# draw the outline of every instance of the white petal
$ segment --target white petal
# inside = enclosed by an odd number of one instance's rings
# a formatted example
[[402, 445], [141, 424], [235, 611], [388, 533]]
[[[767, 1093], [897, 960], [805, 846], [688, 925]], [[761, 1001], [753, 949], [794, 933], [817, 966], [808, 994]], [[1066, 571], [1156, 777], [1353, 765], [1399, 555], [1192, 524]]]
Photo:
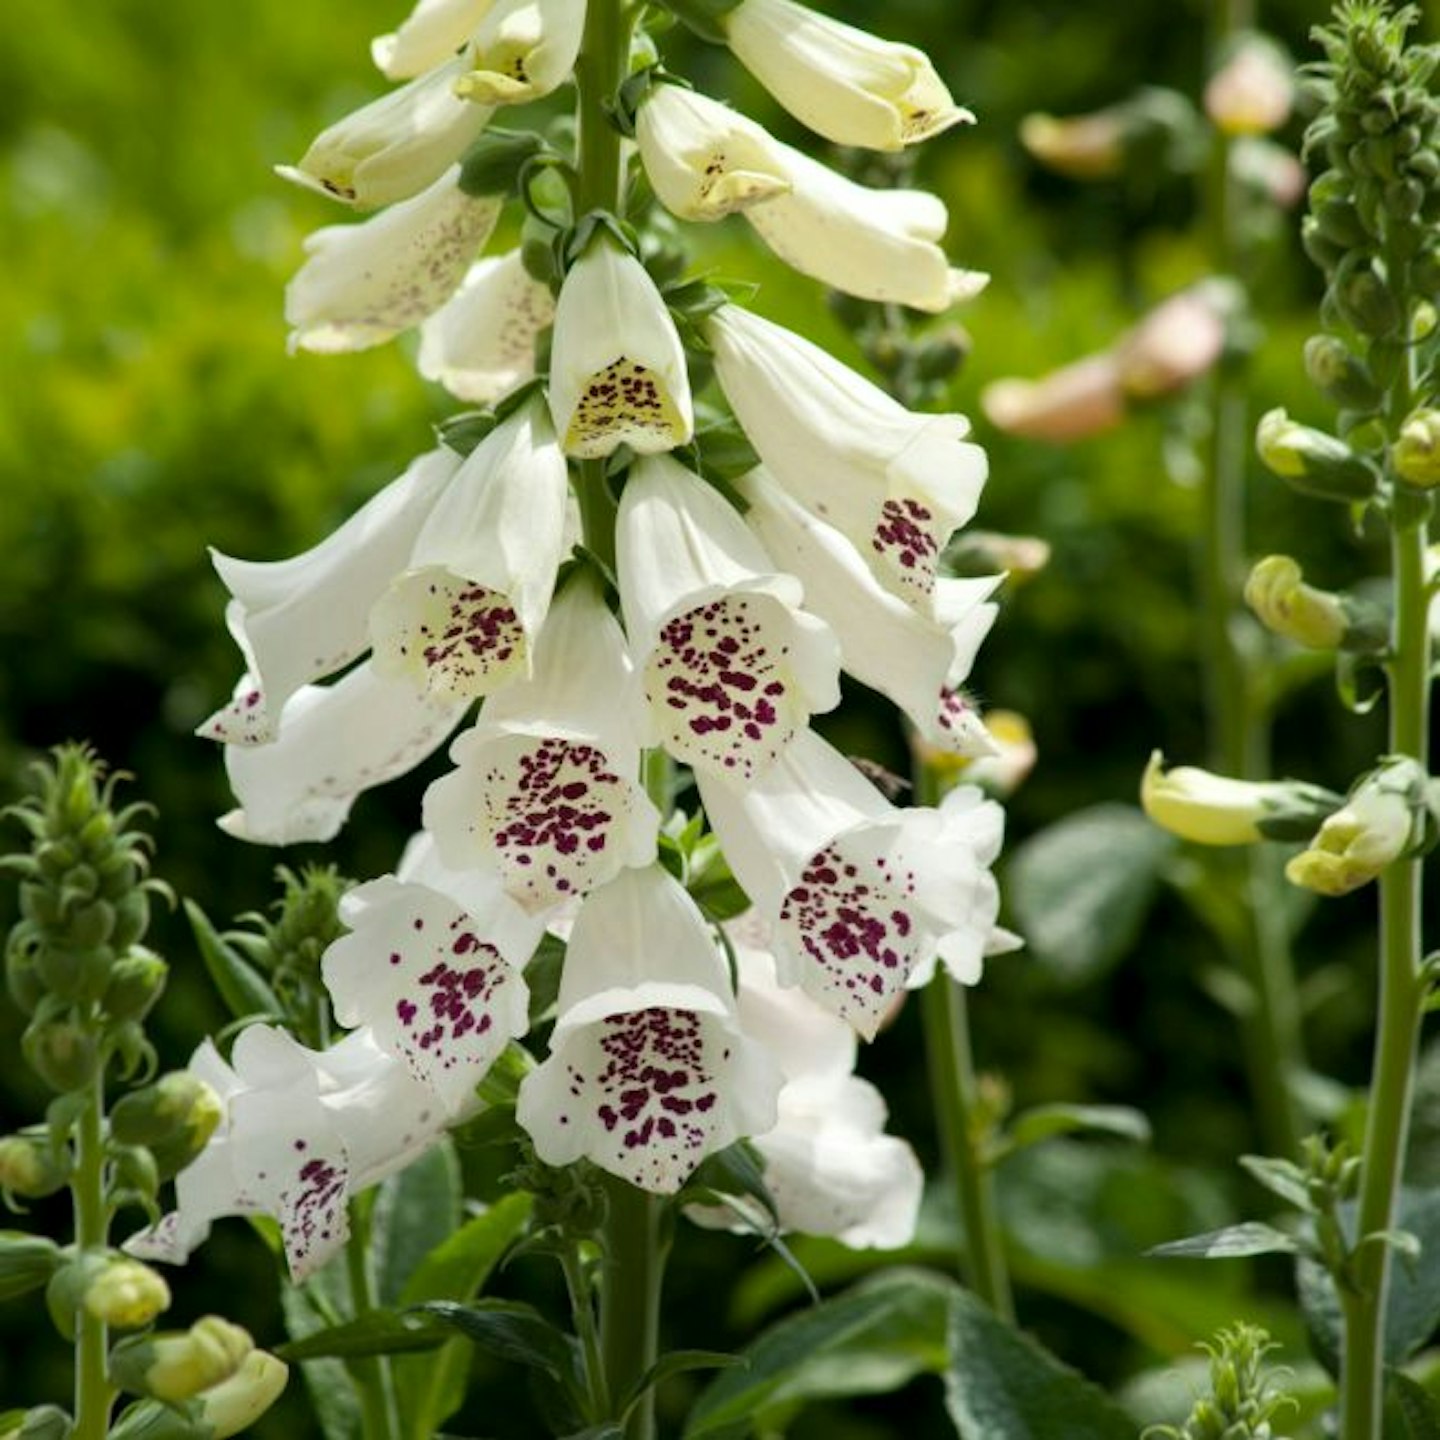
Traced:
[[472, 265], [456, 294], [422, 323], [418, 365], [421, 375], [444, 386], [453, 396], [483, 406], [498, 401], [533, 374], [535, 341], [540, 331], [553, 321], [554, 305], [548, 287], [527, 275], [517, 250], [503, 257], [482, 259]]
[[451, 296], [492, 230], [502, 207], [501, 196], [470, 196], [458, 187], [459, 165], [452, 166], [424, 191], [358, 224], [326, 227], [309, 235], [304, 245], [309, 258], [287, 287], [285, 313], [291, 332], [290, 347], [326, 353], [368, 349], [421, 322]]
[[292, 696], [281, 716], [278, 738], [271, 744], [253, 748], [225, 747], [226, 770], [240, 806], [220, 820], [221, 828], [236, 838], [279, 845], [334, 838], [360, 792], [404, 773], [431, 753], [455, 726], [469, 702], [438, 701], [416, 693], [411, 686], [384, 681], [365, 663], [329, 687], [305, 687]]
[[747, 943], [746, 916], [724, 926], [736, 947], [739, 975], [737, 1006], [743, 1032], [770, 1052], [787, 1082], [825, 1077], [837, 1080], [850, 1074], [856, 1062], [857, 1044], [852, 1027], [796, 987], [781, 987], [768, 937], [764, 950]]
[[348, 1026], [368, 1025], [382, 1048], [402, 1060], [413, 1076], [431, 1088], [451, 1115], [463, 1109], [505, 1045], [528, 1028], [528, 991], [521, 972], [488, 941], [487, 915], [472, 915], [429, 888], [385, 877], [353, 889], [342, 901], [341, 917], [353, 932], [330, 945], [322, 959], [322, 971], [339, 1023]]
[[[442, 446], [421, 456], [321, 543], [300, 555], [276, 562], [244, 561], [211, 550], [214, 566], [233, 597], [234, 618], [263, 702], [258, 705], [236, 695], [247, 716], [258, 712], [253, 723], [268, 740], [284, 704], [301, 685], [335, 671], [357, 658], [369, 645], [367, 618], [370, 607], [402, 568], [436, 498], [459, 467], [460, 457]], [[232, 732], [211, 737], [247, 743]]]
[[314, 140], [296, 167], [278, 166], [279, 175], [362, 209], [408, 199], [438, 179], [460, 157], [485, 126], [493, 111], [461, 100], [454, 93], [455, 82], [468, 69], [465, 56], [448, 57], [426, 73], [331, 125]]
[[372, 56], [377, 67], [390, 79], [402, 79], [419, 75], [446, 60], [472, 36], [494, 0], [419, 0], [412, 12], [395, 33], [379, 36], [372, 43]]
[[579, 51], [585, 19], [585, 0], [495, 0], [478, 26], [467, 55], [467, 72], [456, 86], [457, 93], [485, 105], [521, 104], [545, 96], [571, 77]]
[[[246, 670], [236, 683], [230, 701], [207, 717], [194, 731], [197, 736], [222, 743], [245, 747], [267, 744], [275, 739], [276, 729], [263, 692], [251, 671]], [[239, 607], [233, 601], [227, 607], [227, 624], [234, 615], [236, 622], [229, 625], [234, 635], [239, 619]]]
[[691, 395], [683, 348], [660, 293], [640, 262], [601, 232], [567, 273], [556, 303], [549, 397], [555, 428], [568, 455], [593, 459], [610, 454], [623, 442], [640, 454], [668, 450], [689, 441], [693, 430]]

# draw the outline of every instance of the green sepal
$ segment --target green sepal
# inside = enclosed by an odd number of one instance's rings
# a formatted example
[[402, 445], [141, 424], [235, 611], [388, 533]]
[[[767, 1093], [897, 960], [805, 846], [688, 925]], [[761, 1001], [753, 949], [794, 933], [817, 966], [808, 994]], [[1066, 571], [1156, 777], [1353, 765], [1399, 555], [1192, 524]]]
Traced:
[[500, 129], [486, 130], [471, 146], [462, 158], [458, 187], [471, 197], [506, 196], [518, 193], [522, 172], [527, 164], [549, 149], [543, 137], [532, 132], [518, 132]]
[[35, 1407], [23, 1412], [23, 1420], [18, 1431], [17, 1440], [68, 1440], [73, 1433], [73, 1422], [68, 1412], [55, 1405], [49, 1404]]
[[667, 71], [658, 63], [635, 70], [621, 85], [612, 104], [606, 108], [618, 131], [630, 138], [634, 138], [639, 108], [650, 91], [658, 84], [675, 84], [687, 89], [694, 89], [688, 81]]
[[598, 233], [604, 230], [624, 250], [637, 258], [641, 258], [639, 238], [634, 228], [610, 212], [603, 210], [594, 210], [579, 218], [564, 243], [564, 256], [567, 269], [581, 258], [595, 240]]
[[722, 20], [740, 5], [743, 0], [663, 0], [663, 6], [693, 32], [708, 42], [722, 45], [727, 43], [727, 32]]
[[192, 1400], [180, 1407], [149, 1399], [142, 1399], [126, 1408], [108, 1434], [108, 1440], [211, 1440], [215, 1429], [200, 1417], [200, 1402]]

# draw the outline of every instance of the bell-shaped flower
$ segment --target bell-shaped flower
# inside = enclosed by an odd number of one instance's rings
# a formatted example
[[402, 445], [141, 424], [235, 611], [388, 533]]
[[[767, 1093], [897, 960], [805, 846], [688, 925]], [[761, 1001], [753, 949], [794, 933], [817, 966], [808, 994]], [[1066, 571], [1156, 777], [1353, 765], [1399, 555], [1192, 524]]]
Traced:
[[[351, 890], [341, 899], [340, 917], [352, 932], [331, 944], [322, 960], [322, 973], [340, 1025], [368, 1027], [377, 1044], [435, 1093], [448, 1115], [456, 1116], [472, 1104], [475, 1087], [510, 1041], [528, 1029], [528, 991], [522, 971], [543, 934], [544, 924], [525, 915], [502, 891], [496, 877], [484, 873], [459, 878], [466, 888], [462, 902], [421, 878], [382, 877]], [[412, 854], [411, 872], [437, 868], [436, 856], [422, 852], [423, 859]]]
[[492, 405], [534, 374], [534, 341], [553, 320], [554, 306], [549, 288], [526, 273], [518, 250], [499, 258], [483, 258], [472, 265], [456, 294], [421, 324], [418, 369], [424, 378], [438, 382], [455, 397], [482, 406]]
[[584, 1156], [602, 1168], [653, 1193], [673, 1194], [703, 1159], [743, 1136], [763, 1133], [774, 1125], [781, 1075], [762, 1048], [742, 1035], [726, 967], [713, 935], [693, 900], [663, 868], [627, 869], [586, 898], [571, 930], [548, 1059], [521, 1082], [516, 1114], [546, 1164], [565, 1166]]
[[666, 451], [688, 442], [693, 432], [693, 411], [684, 351], [662, 296], [638, 259], [621, 248], [603, 227], [598, 227], [593, 241], [567, 272], [556, 302], [548, 396], [555, 427], [567, 454], [580, 458], [603, 458], [624, 443], [639, 454]]
[[413, 10], [395, 32], [376, 37], [371, 44], [373, 61], [386, 77], [394, 80], [415, 77], [445, 62], [470, 39], [493, 4], [495, 0], [418, 0]]
[[495, 0], [482, 18], [466, 51], [466, 69], [455, 85], [456, 94], [485, 106], [527, 103], [549, 94], [572, 76], [582, 39], [586, 9], [585, 0]]
[[714, 220], [740, 210], [777, 256], [797, 271], [860, 298], [904, 304], [937, 312], [978, 292], [987, 277], [953, 269], [938, 244], [949, 218], [939, 198], [917, 190], [873, 190], [851, 181], [768, 135], [761, 127], [715, 100], [672, 84], [656, 84], [640, 105], [635, 130], [647, 176], [663, 204], [681, 219]]
[[272, 741], [282, 708], [301, 685], [341, 669], [369, 649], [368, 611], [404, 566], [431, 509], [462, 463], [456, 453], [442, 446], [421, 456], [321, 543], [301, 554], [278, 562], [244, 561], [211, 549], [213, 565], [233, 597], [227, 615], [255, 683], [199, 728], [204, 737], [240, 744]]
[[514, 411], [475, 447], [431, 509], [415, 541], [408, 565], [371, 609], [369, 620], [377, 674], [403, 679], [436, 696], [475, 698], [530, 672], [532, 648], [546, 615], [565, 548], [569, 492], [567, 466], [537, 399]]
[[892, 151], [928, 138], [960, 122], [973, 122], [974, 114], [957, 106], [926, 55], [913, 47], [883, 40], [789, 0], [744, 0], [721, 17], [729, 49], [782, 106], [810, 129], [837, 144]]
[[717, 375], [741, 426], [775, 480], [801, 504], [839, 530], [854, 544], [884, 586], [924, 613], [933, 614], [936, 560], [951, 533], [973, 516], [988, 471], [984, 450], [965, 440], [970, 425], [960, 414], [915, 414], [812, 343], [732, 304], [715, 312], [708, 325]]
[[226, 1117], [199, 1158], [176, 1176], [177, 1209], [127, 1241], [125, 1249], [142, 1257], [180, 1263], [208, 1236], [213, 1220], [232, 1215], [268, 1214], [278, 1220], [293, 1280], [298, 1283], [338, 1252], [348, 1235], [347, 1200], [415, 1159], [441, 1136], [446, 1114], [432, 1091], [377, 1045], [368, 1031], [356, 1031], [324, 1052], [308, 1051], [283, 1030], [257, 1024], [241, 1032], [228, 1065], [207, 1039], [189, 1067], [225, 1101]]
[[988, 868], [999, 845], [1000, 808], [969, 789], [953, 791], [942, 808], [896, 809], [853, 765], [813, 732], [801, 733], [768, 771], [742, 788], [705, 771], [696, 772], [706, 813], [739, 883], [773, 927], [781, 983], [799, 986], [869, 1039], [896, 997], [914, 976], [926, 974], [938, 956], [955, 977], [969, 984], [978, 978], [983, 956], [994, 942], [998, 895]]
[[426, 189], [358, 224], [326, 227], [311, 234], [304, 243], [308, 259], [287, 286], [285, 308], [291, 348], [333, 353], [370, 348], [423, 321], [455, 292], [473, 259], [486, 242], [501, 212], [503, 196], [469, 194], [459, 186], [460, 167], [454, 164]]
[[639, 783], [643, 721], [623, 632], [605, 604], [598, 584], [587, 570], [574, 575], [556, 599], [536, 647], [534, 674], [488, 699], [478, 724], [460, 736], [450, 752], [458, 767], [431, 785], [424, 800], [425, 824], [445, 862], [459, 871], [494, 873], [507, 894], [528, 911], [538, 913], [585, 894], [626, 867], [649, 865], [655, 858], [659, 816]]
[[225, 770], [240, 806], [221, 818], [218, 825], [234, 838], [277, 845], [330, 840], [338, 833], [360, 793], [408, 771], [434, 751], [458, 723], [470, 701], [418, 692], [412, 685], [385, 680], [366, 662], [329, 686], [303, 686], [284, 704], [274, 742], [256, 746], [229, 744], [225, 746]]
[[314, 140], [296, 166], [276, 166], [278, 175], [365, 210], [407, 199], [437, 180], [463, 153], [485, 127], [493, 111], [468, 103], [454, 94], [455, 81], [468, 69], [465, 55], [448, 58], [444, 63], [328, 127]]
[[810, 715], [838, 705], [839, 647], [829, 627], [801, 609], [801, 584], [794, 576], [780, 573], [734, 509], [714, 489], [667, 455], [637, 461], [622, 492], [616, 526], [616, 551], [622, 609], [656, 734], [677, 759], [747, 779], [763, 771], [808, 722]]
[[921, 615], [880, 584], [851, 543], [839, 531], [814, 516], [777, 485], [761, 466], [733, 482], [748, 506], [744, 520], [776, 563], [801, 580], [807, 608], [828, 624], [840, 641], [842, 667], [858, 680], [890, 698], [905, 713], [925, 742], [952, 753], [990, 753], [982, 724], [969, 721], [955, 699], [998, 612], [989, 599], [1003, 576], [936, 580], [934, 619]]

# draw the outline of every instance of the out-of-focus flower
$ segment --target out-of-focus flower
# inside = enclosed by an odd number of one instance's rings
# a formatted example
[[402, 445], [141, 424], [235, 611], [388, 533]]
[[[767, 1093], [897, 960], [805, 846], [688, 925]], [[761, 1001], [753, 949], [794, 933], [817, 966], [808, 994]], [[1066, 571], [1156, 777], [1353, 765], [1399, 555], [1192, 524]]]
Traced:
[[534, 344], [540, 332], [554, 320], [554, 304], [549, 289], [526, 273], [518, 249], [501, 258], [484, 258], [472, 265], [454, 296], [422, 322], [417, 365], [421, 375], [444, 386], [453, 396], [481, 406], [493, 405], [534, 373]]
[[304, 243], [308, 259], [287, 287], [285, 310], [292, 348], [328, 353], [358, 350], [378, 345], [422, 321], [451, 296], [494, 227], [503, 204], [499, 196], [469, 194], [459, 186], [460, 168], [454, 164], [426, 189], [358, 224], [326, 227], [309, 235]]
[[1410, 485], [1428, 490], [1440, 484], [1440, 411], [1427, 409], [1414, 412], [1404, 421], [1399, 435], [1392, 448], [1392, 460], [1397, 474]]
[[1028, 777], [1037, 760], [1038, 753], [1029, 721], [1017, 712], [1006, 710], [985, 711], [983, 719], [986, 732], [994, 747], [994, 753], [971, 758], [929, 754], [928, 750], [921, 754], [928, 764], [938, 764], [944, 774], [952, 769], [955, 779], [979, 787], [988, 794], [1002, 800], [1013, 794]]
[[1040, 113], [1028, 115], [1021, 122], [1019, 133], [1022, 144], [1035, 159], [1052, 171], [1079, 180], [1093, 180], [1113, 177], [1122, 171], [1126, 150], [1127, 124], [1119, 110], [1104, 110], [1093, 114], [1062, 118]]
[[1330, 897], [1345, 895], [1375, 879], [1409, 849], [1417, 829], [1416, 795], [1424, 788], [1425, 774], [1413, 760], [1399, 760], [1386, 765], [1366, 778], [1342, 807], [1325, 819], [1305, 850], [1286, 863], [1286, 877], [1294, 884]]
[[471, 101], [490, 106], [526, 103], [546, 96], [571, 77], [580, 48], [585, 18], [585, 0], [492, 0], [465, 50], [466, 69], [455, 84], [455, 93]]
[[1294, 68], [1274, 41], [1253, 33], [1241, 37], [1219, 69], [1208, 79], [1202, 100], [1207, 115], [1224, 134], [1236, 136], [1267, 134], [1282, 127], [1290, 116], [1295, 94]]
[[649, 707], [653, 731], [676, 759], [748, 779], [766, 768], [814, 714], [839, 704], [839, 645], [827, 624], [801, 609], [802, 586], [794, 576], [780, 573], [738, 514], [718, 493], [670, 457], [655, 455], [634, 465], [620, 501], [616, 532], [617, 563], [623, 615]]
[[1232, 174], [1243, 184], [1267, 198], [1279, 210], [1293, 210], [1305, 196], [1307, 181], [1305, 168], [1295, 154], [1281, 145], [1259, 136], [1240, 136], [1232, 144], [1230, 163]]
[[973, 529], [968, 529], [953, 540], [946, 554], [962, 573], [1003, 571], [1007, 585], [1013, 586], [1024, 583], [1040, 573], [1049, 563], [1052, 551], [1049, 542], [1037, 536], [1017, 535]]
[[1224, 287], [1199, 285], [1174, 295], [1151, 310], [1116, 345], [1114, 353], [1122, 387], [1129, 398], [1147, 400], [1174, 393], [1207, 372], [1220, 357], [1226, 340], [1225, 313], [1229, 295]]
[[673, 1194], [703, 1159], [741, 1136], [763, 1133], [774, 1125], [781, 1074], [762, 1048], [742, 1035], [724, 961], [701, 913], [683, 888], [659, 867], [627, 869], [588, 896], [572, 926], [548, 1059], [521, 1082], [516, 1113], [546, 1164], [567, 1165], [584, 1156], [604, 1169], [654, 1193]]
[[838, 144], [893, 151], [929, 138], [957, 123], [974, 121], [974, 114], [957, 106], [927, 57], [912, 46], [888, 42], [788, 0], [745, 0], [721, 17], [729, 49], [782, 106], [813, 131]]
[[991, 382], [981, 393], [980, 404], [990, 422], [1005, 433], [1057, 443], [1068, 443], [1113, 429], [1125, 417], [1125, 404], [1117, 361], [1112, 353], [1104, 352], [1073, 362], [1035, 381], [1011, 378]]
[[474, 33], [495, 0], [419, 0], [411, 13], [395, 32], [377, 37], [371, 47], [374, 63], [389, 79], [404, 79], [420, 75], [447, 61]]
[[1291, 557], [1277, 555], [1264, 558], [1254, 567], [1246, 583], [1244, 595], [1247, 604], [1267, 628], [1305, 647], [1320, 650], [1337, 650], [1345, 639], [1349, 624], [1340, 596], [1304, 585], [1302, 568]]
[[642, 264], [602, 230], [567, 272], [557, 300], [548, 394], [555, 427], [565, 452], [578, 458], [603, 458], [625, 443], [638, 453], [665, 451], [688, 442], [694, 429], [686, 356], [664, 301]]
[[326, 128], [312, 143], [296, 166], [276, 166], [279, 175], [359, 208], [370, 208], [405, 200], [435, 182], [461, 155], [486, 125], [493, 111], [456, 97], [453, 86], [468, 67], [465, 56], [457, 56]]

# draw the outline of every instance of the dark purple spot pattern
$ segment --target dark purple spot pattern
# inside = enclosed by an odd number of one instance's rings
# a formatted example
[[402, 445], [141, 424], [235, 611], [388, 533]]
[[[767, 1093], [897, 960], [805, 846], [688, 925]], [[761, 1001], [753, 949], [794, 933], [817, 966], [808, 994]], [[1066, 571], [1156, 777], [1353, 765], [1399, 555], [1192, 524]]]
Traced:
[[919, 960], [921, 947], [929, 940], [915, 924], [910, 909], [916, 893], [915, 875], [887, 855], [884, 842], [866, 844], [862, 832], [842, 837], [813, 855], [782, 904], [779, 921], [781, 935], [792, 950], [814, 962], [802, 981], [803, 989], [864, 1033], [871, 1033]]
[[674, 1193], [710, 1150], [722, 1117], [716, 1076], [730, 1063], [730, 1039], [715, 1017], [669, 1008], [654, 1007], [610, 1017], [590, 1028], [599, 1035], [583, 1048], [595, 1058], [588, 1063], [567, 1049], [566, 1078], [569, 1092], [557, 1118], [559, 1124], [583, 1123], [594, 1138], [590, 1155], [604, 1168], [653, 1193]]
[[670, 448], [686, 440], [687, 426], [662, 381], [647, 367], [622, 355], [589, 379], [579, 398], [564, 439], [565, 452], [579, 458], [599, 458], [609, 455], [623, 442], [644, 453]]
[[306, 1158], [303, 1143], [295, 1147], [297, 1170], [278, 1191], [276, 1213], [282, 1232], [293, 1278], [300, 1280], [326, 1259], [343, 1240], [348, 1229], [345, 1214], [349, 1171], [342, 1157], [327, 1159], [317, 1156]]
[[937, 525], [933, 512], [913, 497], [887, 499], [881, 507], [880, 518], [872, 534], [871, 545], [878, 562], [891, 577], [901, 595], [908, 600], [926, 602], [933, 592], [936, 562], [944, 536]]
[[275, 739], [275, 725], [264, 702], [263, 691], [252, 685], [236, 695], [231, 701], [208, 718], [196, 731], [200, 737], [238, 746], [254, 746], [267, 743]]
[[570, 897], [581, 895], [613, 876], [622, 865], [622, 848], [614, 831], [632, 810], [635, 787], [616, 774], [604, 752], [591, 745], [548, 736], [517, 757], [507, 749], [502, 762], [485, 767], [481, 777], [478, 814], [472, 828], [481, 833], [497, 857], [507, 892], [533, 911]]
[[427, 691], [459, 698], [487, 694], [522, 668], [526, 657], [526, 638], [513, 606], [507, 596], [433, 567], [406, 578], [392, 595], [394, 627], [387, 634], [395, 667], [419, 678]]
[[663, 729], [665, 747], [679, 760], [717, 768], [741, 778], [750, 779], [778, 756], [807, 718], [798, 710], [782, 627], [773, 622], [785, 612], [780, 602], [769, 596], [731, 594], [679, 615], [664, 625], [645, 667], [646, 696]]

